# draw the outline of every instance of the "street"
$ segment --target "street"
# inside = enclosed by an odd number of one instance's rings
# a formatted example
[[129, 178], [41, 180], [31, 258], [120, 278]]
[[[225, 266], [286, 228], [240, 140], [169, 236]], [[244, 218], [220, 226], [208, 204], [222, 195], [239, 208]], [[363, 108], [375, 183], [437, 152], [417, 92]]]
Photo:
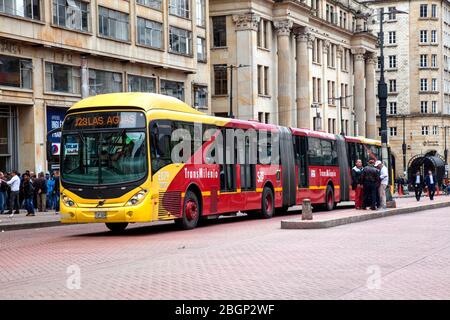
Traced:
[[329, 229], [307, 230], [280, 230], [280, 221], [296, 214], [290, 214], [267, 220], [261, 220], [238, 217], [222, 219], [190, 231], [178, 231], [172, 223], [130, 226], [123, 235], [114, 235], [108, 232], [104, 225], [80, 225], [0, 232], [0, 299], [450, 299], [450, 217], [448, 207], [341, 226]]

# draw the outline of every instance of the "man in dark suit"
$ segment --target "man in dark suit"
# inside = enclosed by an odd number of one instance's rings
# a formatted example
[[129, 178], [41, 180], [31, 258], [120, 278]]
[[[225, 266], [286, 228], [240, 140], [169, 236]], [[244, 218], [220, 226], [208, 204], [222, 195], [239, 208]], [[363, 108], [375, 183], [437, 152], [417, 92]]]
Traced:
[[423, 186], [424, 184], [422, 174], [421, 176], [420, 171], [417, 171], [415, 177], [414, 175], [411, 179], [411, 184], [413, 185], [415, 193], [416, 200], [419, 201], [422, 193]]
[[430, 200], [433, 200], [436, 189], [436, 185], [437, 181], [436, 180], [436, 176], [434, 175], [433, 174], [431, 170], [430, 171], [429, 169], [428, 174], [425, 178], [425, 183], [428, 189]]

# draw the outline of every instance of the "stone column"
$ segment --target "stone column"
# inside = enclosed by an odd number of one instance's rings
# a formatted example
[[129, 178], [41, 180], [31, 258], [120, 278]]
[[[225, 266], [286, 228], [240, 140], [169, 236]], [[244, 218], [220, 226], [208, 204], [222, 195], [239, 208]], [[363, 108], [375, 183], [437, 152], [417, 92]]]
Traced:
[[292, 93], [290, 89], [290, 63], [289, 65], [290, 57], [290, 34], [293, 22], [289, 20], [283, 20], [281, 21], [274, 21], [274, 26], [276, 29], [277, 34], [278, 58], [278, 121], [279, 125], [288, 126], [292, 125], [291, 113], [292, 109], [291, 101]]
[[297, 106], [297, 127], [302, 128], [311, 128], [310, 83], [310, 44], [312, 45], [313, 39], [306, 27], [298, 29], [296, 40], [296, 64], [297, 82], [296, 84], [297, 98], [296, 102]]
[[[343, 47], [339, 44], [336, 49], [336, 86], [337, 92], [336, 97], [345, 97], [345, 91], [341, 87], [341, 78], [340, 76], [342, 71], [341, 66], [342, 66], [343, 52]], [[344, 111], [343, 107], [344, 107], [345, 98], [340, 98], [339, 100], [335, 100], [335, 104], [337, 107], [337, 133], [345, 132]]]
[[354, 93], [353, 91], [354, 99], [354, 104], [355, 118], [357, 122], [358, 126], [358, 135], [365, 136], [366, 132], [365, 127], [366, 127], [365, 106], [365, 58], [364, 60], [365, 49], [361, 48], [353, 49], [352, 52], [354, 55]]
[[375, 73], [376, 55], [372, 52], [367, 54], [365, 67], [366, 89], [365, 94], [367, 127], [366, 125], [366, 135], [368, 138], [375, 139], [377, 136], [376, 111], [375, 81]]
[[233, 70], [233, 94], [235, 98], [233, 101], [233, 112], [237, 118], [248, 120], [254, 118], [254, 107], [256, 103], [257, 93], [257, 64], [255, 61], [255, 52], [257, 44], [257, 32], [260, 20], [260, 16], [252, 13], [233, 15], [233, 20], [236, 25], [236, 66], [242, 65], [247, 67], [238, 68]]
[[322, 94], [321, 100], [323, 104], [322, 107], [323, 113], [322, 117], [323, 125], [322, 123], [322, 130], [329, 132], [328, 123], [328, 119], [330, 115], [329, 112], [330, 97], [328, 95], [328, 83], [327, 72], [329, 63], [328, 54], [329, 50], [332, 50], [330, 41], [326, 39], [323, 43], [322, 52], [323, 50], [322, 65], [322, 86], [321, 90]]

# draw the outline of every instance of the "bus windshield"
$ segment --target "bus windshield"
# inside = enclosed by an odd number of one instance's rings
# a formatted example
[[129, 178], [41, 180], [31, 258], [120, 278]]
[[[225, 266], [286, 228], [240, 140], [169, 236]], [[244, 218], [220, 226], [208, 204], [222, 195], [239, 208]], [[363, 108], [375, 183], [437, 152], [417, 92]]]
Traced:
[[[86, 185], [105, 185], [127, 183], [143, 179], [147, 174], [146, 135], [144, 126], [142, 130], [134, 128], [125, 127], [113, 129], [109, 128], [104, 130], [86, 131], [79, 129], [65, 127], [71, 131], [67, 132], [63, 131], [62, 142], [61, 174], [63, 182]], [[72, 119], [65, 119], [66, 125], [70, 123]]]

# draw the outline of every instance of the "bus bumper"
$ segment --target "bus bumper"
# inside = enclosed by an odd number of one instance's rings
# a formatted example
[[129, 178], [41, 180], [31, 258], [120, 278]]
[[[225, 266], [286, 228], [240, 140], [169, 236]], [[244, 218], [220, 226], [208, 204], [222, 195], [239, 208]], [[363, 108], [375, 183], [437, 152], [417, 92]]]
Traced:
[[153, 221], [152, 206], [146, 205], [144, 203], [138, 206], [128, 207], [105, 207], [97, 208], [75, 207], [69, 207], [62, 204], [60, 212], [61, 216], [61, 223], [104, 223], [125, 222], [129, 223], [136, 222], [149, 222]]

